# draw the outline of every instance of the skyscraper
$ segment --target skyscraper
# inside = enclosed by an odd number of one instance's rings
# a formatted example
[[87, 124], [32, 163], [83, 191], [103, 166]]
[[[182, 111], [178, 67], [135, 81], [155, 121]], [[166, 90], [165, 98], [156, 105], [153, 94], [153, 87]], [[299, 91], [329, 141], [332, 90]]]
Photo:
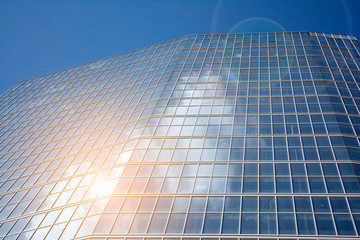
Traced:
[[360, 45], [354, 36], [308, 32], [280, 32], [276, 33], [263, 33], [192, 35], [23, 81], [19, 83], [0, 96], [0, 239], [201, 239], [358, 239], [360, 235], [360, 148], [359, 144], [360, 122]]

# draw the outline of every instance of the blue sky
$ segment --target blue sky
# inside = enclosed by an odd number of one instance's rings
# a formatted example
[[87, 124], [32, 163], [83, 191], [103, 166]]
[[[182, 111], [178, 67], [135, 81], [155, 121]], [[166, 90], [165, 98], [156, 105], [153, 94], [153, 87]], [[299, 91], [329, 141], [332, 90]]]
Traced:
[[4, 92], [18, 81], [107, 57], [190, 34], [209, 33], [250, 32], [273, 31], [297, 31], [306, 30], [347, 34], [352, 34], [360, 39], [360, 0], [224, 0], [113, 0], [75, 0], [71, 1], [51, 0], [36, 1], [26, 0], [0, 0], [0, 93]]

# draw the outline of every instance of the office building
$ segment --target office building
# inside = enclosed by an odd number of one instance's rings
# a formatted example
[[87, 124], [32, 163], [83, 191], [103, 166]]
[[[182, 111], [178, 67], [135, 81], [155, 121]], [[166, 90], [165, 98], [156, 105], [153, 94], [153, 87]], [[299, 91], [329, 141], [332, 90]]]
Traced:
[[360, 44], [354, 36], [311, 32], [279, 32], [275, 33], [262, 33], [191, 35], [20, 82], [0, 96], [0, 239], [165, 239], [169, 240], [186, 239], [360, 239], [360, 148], [359, 144], [360, 124]]

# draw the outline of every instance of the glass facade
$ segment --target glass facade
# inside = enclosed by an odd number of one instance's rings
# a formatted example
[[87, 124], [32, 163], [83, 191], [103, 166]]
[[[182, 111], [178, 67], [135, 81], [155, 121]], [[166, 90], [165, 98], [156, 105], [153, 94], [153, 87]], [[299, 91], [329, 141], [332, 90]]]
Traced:
[[171, 239], [213, 240], [230, 239], [359, 239], [360, 233], [360, 114], [360, 45], [354, 36], [308, 32], [280, 32], [212, 35], [192, 35], [23, 81], [0, 95], [0, 239]]

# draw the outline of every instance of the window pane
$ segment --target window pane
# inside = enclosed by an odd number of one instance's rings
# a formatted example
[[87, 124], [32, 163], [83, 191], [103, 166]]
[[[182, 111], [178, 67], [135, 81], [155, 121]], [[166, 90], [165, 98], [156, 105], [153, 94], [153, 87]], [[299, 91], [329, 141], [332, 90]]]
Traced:
[[262, 177], [258, 178], [260, 179], [260, 192], [263, 193], [273, 193], [274, 191], [274, 178], [270, 177]]
[[293, 212], [293, 207], [292, 198], [290, 197], [278, 197], [277, 200], [277, 206], [278, 212]]
[[340, 180], [340, 178], [336, 177], [326, 177], [325, 179], [327, 187], [329, 193], [343, 193], [343, 189]]
[[276, 177], [276, 192], [279, 193], [289, 193], [291, 192], [291, 188], [290, 177]]
[[206, 212], [221, 212], [223, 207], [223, 197], [209, 197], [208, 199], [207, 208]]
[[258, 202], [257, 197], [243, 197], [242, 200], [242, 212], [257, 212], [258, 210]]
[[185, 214], [171, 214], [167, 228], [166, 232], [169, 233], [181, 233], [183, 232], [183, 228], [185, 220]]
[[129, 232], [132, 233], [145, 233], [148, 223], [149, 220], [151, 215], [149, 214], [136, 214]]
[[230, 193], [241, 193], [241, 191], [242, 179], [237, 177], [230, 177], [228, 178], [227, 187], [227, 192]]
[[278, 214], [279, 234], [295, 234], [296, 232], [295, 228], [295, 224], [294, 215], [292, 214]]
[[148, 233], [163, 233], [165, 229], [166, 222], [168, 217], [168, 214], [154, 214], [151, 220], [151, 222], [149, 226]]
[[330, 197], [330, 201], [332, 208], [332, 209], [334, 213], [348, 213], [349, 211], [346, 201], [344, 197]]
[[360, 198], [354, 197], [349, 197], [348, 199], [351, 210], [354, 213], [360, 213]]
[[260, 212], [275, 212], [275, 197], [260, 197]]
[[239, 212], [240, 210], [240, 197], [226, 197], [225, 200], [225, 207], [224, 211], [227, 212]]
[[276, 215], [274, 214], [260, 214], [260, 234], [276, 234]]
[[224, 214], [223, 216], [223, 220], [222, 233], [227, 234], [238, 234], [239, 230], [239, 214]]
[[293, 189], [294, 193], [308, 193], [308, 189], [307, 182], [305, 177], [293, 177], [292, 179], [293, 185]]
[[206, 214], [205, 219], [204, 228], [203, 233], [210, 234], [210, 233], [214, 234], [218, 234], [220, 232], [221, 218], [221, 214]]
[[333, 221], [331, 217], [331, 215], [325, 214], [316, 214], [315, 216], [318, 233], [320, 235], [335, 235], [335, 230], [333, 225]]
[[174, 203], [173, 202], [173, 207], [172, 211], [175, 212], [183, 212], [187, 211], [189, 203], [190, 198], [188, 197], [176, 197]]
[[314, 212], [330, 212], [330, 209], [328, 201], [326, 197], [314, 197], [312, 198], [313, 202]]
[[191, 201], [190, 208], [190, 212], [203, 212], [205, 210], [206, 198], [207, 197], [193, 197]]
[[257, 230], [258, 220], [257, 214], [242, 214], [241, 217], [241, 234], [257, 234]]
[[295, 200], [295, 204], [296, 212], [312, 212], [311, 205], [309, 197], [295, 197], [294, 200]]
[[187, 220], [185, 229], [185, 233], [201, 233], [203, 221], [203, 214], [189, 214], [187, 218]]
[[297, 219], [298, 232], [299, 234], [310, 235], [314, 235], [315, 233], [315, 228], [314, 224], [313, 215], [311, 214], [298, 214], [296, 215]]
[[258, 192], [258, 182], [256, 177], [244, 177], [244, 181], [243, 192], [246, 193], [254, 193]]
[[355, 235], [355, 231], [353, 225], [350, 215], [334, 215], [334, 217], [336, 225], [337, 230], [339, 235]]

